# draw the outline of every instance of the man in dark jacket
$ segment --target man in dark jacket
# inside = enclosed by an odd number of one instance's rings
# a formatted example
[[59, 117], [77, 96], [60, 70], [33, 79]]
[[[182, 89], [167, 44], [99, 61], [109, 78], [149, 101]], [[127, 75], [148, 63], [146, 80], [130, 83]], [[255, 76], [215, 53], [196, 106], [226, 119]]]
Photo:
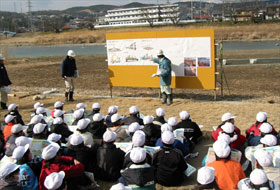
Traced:
[[95, 170], [95, 177], [101, 180], [108, 181], [116, 181], [120, 176], [120, 172], [124, 160], [125, 152], [115, 146], [114, 143], [115, 140], [117, 135], [116, 133], [109, 130], [108, 130], [104, 133], [103, 138], [103, 143], [97, 150], [97, 155], [96, 159], [97, 161]]
[[5, 59], [1, 53], [0, 56], [0, 83], [1, 99], [1, 108], [3, 109], [7, 109], [7, 105], [6, 104], [8, 100], [7, 91], [7, 86], [12, 84], [10, 80], [9, 79], [7, 71], [4, 65], [4, 61]]
[[173, 133], [169, 131], [165, 131], [162, 135], [162, 139], [163, 145], [160, 149], [155, 151], [153, 157], [153, 166], [155, 169], [155, 181], [160, 184], [166, 186], [177, 186], [181, 184], [184, 180], [185, 176], [184, 172], [187, 168], [187, 165], [184, 159], [182, 152], [172, 146], [175, 140]]
[[67, 56], [63, 61], [61, 65], [61, 75], [65, 82], [66, 89], [65, 96], [65, 101], [74, 101], [73, 97], [74, 89], [74, 84], [73, 77], [77, 77], [78, 73], [77, 75], [76, 61], [74, 57], [76, 56], [74, 51], [73, 50], [69, 50], [67, 54]]
[[143, 118], [142, 120], [139, 116], [139, 111], [137, 106], [132, 106], [129, 108], [130, 116], [122, 120], [122, 125], [130, 125], [132, 123], [136, 122], [140, 125], [143, 125]]
[[184, 136], [188, 139], [194, 144], [196, 144], [198, 142], [198, 138], [202, 136], [202, 133], [198, 125], [190, 119], [190, 116], [188, 112], [187, 111], [183, 111], [179, 114], [182, 121], [177, 124], [173, 130], [180, 129], [178, 128], [183, 128], [184, 130]]

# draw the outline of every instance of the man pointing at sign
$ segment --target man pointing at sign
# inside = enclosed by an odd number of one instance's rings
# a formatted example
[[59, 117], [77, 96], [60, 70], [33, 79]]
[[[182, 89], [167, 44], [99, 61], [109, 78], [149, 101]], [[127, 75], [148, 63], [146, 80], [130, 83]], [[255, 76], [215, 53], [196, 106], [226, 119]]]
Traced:
[[169, 105], [173, 103], [172, 101], [173, 101], [170, 85], [171, 85], [171, 61], [167, 58], [164, 55], [163, 51], [161, 50], [160, 49], [157, 55], [157, 58], [150, 58], [150, 60], [158, 64], [159, 64], [159, 68], [157, 72], [158, 73], [153, 74], [152, 77], [157, 76], [161, 77], [160, 78], [160, 86], [162, 97], [162, 104], [166, 104]]

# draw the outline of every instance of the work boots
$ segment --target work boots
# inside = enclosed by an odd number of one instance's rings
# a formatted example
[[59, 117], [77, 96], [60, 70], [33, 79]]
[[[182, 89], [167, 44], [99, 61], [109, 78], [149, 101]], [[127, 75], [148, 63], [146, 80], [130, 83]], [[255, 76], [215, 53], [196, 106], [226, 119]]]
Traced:
[[1, 102], [1, 108], [5, 110], [7, 109], [6, 103]]
[[162, 95], [162, 102], [160, 103], [165, 104], [167, 103], [167, 96], [165, 92], [163, 92]]
[[65, 92], [65, 101], [67, 102], [68, 101], [68, 97], [69, 93], [67, 92]]
[[168, 94], [167, 97], [167, 104], [168, 106], [172, 104], [173, 102], [173, 95], [172, 94]]
[[73, 96], [73, 92], [72, 90], [69, 94], [69, 101], [74, 101]]

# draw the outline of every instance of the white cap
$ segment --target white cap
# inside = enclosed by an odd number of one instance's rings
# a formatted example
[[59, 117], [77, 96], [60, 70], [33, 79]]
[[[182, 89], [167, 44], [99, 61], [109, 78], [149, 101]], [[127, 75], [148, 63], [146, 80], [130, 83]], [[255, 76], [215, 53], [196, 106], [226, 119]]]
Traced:
[[65, 113], [64, 111], [60, 110], [55, 110], [54, 115], [55, 118], [60, 117]]
[[4, 179], [9, 175], [15, 171], [21, 166], [19, 165], [17, 165], [13, 163], [8, 163], [6, 164], [2, 166], [1, 165], [0, 172], [0, 179]]
[[82, 118], [82, 117], [84, 114], [84, 109], [79, 109], [75, 111], [74, 111], [73, 115], [74, 119], [78, 119]]
[[215, 154], [220, 158], [227, 158], [229, 155], [231, 151], [230, 147], [229, 146], [225, 141], [221, 141], [217, 140], [218, 141], [214, 142], [213, 147]]
[[56, 101], [54, 105], [55, 108], [59, 108], [63, 106], [64, 104], [64, 103], [60, 101]]
[[146, 126], [146, 124], [151, 124], [153, 122], [154, 118], [153, 116], [146, 116], [143, 118], [143, 122]]
[[111, 122], [114, 123], [121, 119], [121, 116], [118, 114], [113, 114], [111, 117]]
[[78, 103], [76, 106], [77, 111], [79, 109], [84, 109], [88, 106], [86, 104], [82, 103]]
[[30, 138], [23, 136], [19, 136], [21, 137], [17, 137], [15, 141], [16, 146], [24, 146], [31, 143], [32, 142], [32, 138]]
[[222, 122], [227, 121], [231, 119], [233, 119], [237, 117], [235, 116], [234, 116], [230, 113], [225, 113], [222, 117], [222, 119], [221, 117]]
[[39, 102], [36, 102], [33, 106], [33, 107], [35, 110], [39, 107], [42, 107], [44, 105]]
[[125, 187], [122, 183], [117, 183], [119, 184], [114, 185], [109, 189], [112, 190], [131, 190], [133, 189], [129, 187]]
[[39, 107], [36, 109], [36, 113], [37, 115], [42, 114], [48, 112], [46, 111], [48, 110], [43, 107]]
[[136, 131], [133, 135], [132, 139], [132, 143], [134, 146], [135, 147], [140, 147], [144, 145], [145, 143], [145, 133], [142, 131], [138, 131], [140, 130]]
[[5, 58], [1, 53], [0, 56], [0, 60], [5, 60]]
[[268, 134], [266, 133], [271, 133], [272, 131], [272, 126], [268, 123], [262, 123], [259, 129], [260, 131], [260, 132], [265, 133]]
[[35, 125], [33, 129], [33, 133], [35, 134], [39, 134], [42, 133], [47, 125], [48, 124], [46, 124], [39, 123]]
[[164, 131], [166, 132], [163, 132], [161, 136], [162, 138], [162, 142], [166, 144], [170, 144], [169, 145], [174, 143], [175, 140], [174, 135], [173, 133], [169, 131]]
[[197, 177], [197, 182], [202, 185], [206, 185], [212, 183], [215, 179], [215, 170], [214, 168], [205, 166], [206, 167], [203, 167], [198, 170]]
[[181, 111], [179, 114], [179, 115], [181, 119], [181, 120], [185, 120], [189, 118], [190, 116], [188, 112], [186, 111]]
[[93, 120], [94, 122], [98, 122], [104, 119], [104, 117], [101, 113], [97, 113], [93, 115]]
[[266, 173], [261, 169], [255, 169], [251, 172], [250, 177], [250, 181], [255, 185], [261, 185], [267, 182], [268, 180]]
[[163, 50], [160, 49], [159, 51], [158, 49], [157, 56], [164, 55], [164, 54]]
[[177, 125], [178, 123], [177, 118], [176, 117], [172, 117], [168, 119], [168, 124], [172, 127]]
[[138, 147], [136, 147], [132, 149], [130, 153], [130, 159], [131, 159], [133, 163], [139, 163], [143, 162], [146, 158], [146, 150], [144, 148]]
[[231, 143], [231, 139], [230, 136], [224, 133], [220, 133], [222, 134], [219, 134], [218, 139], [220, 141], [224, 141], [229, 145]]
[[118, 106], [110, 106], [108, 109], [108, 113], [110, 114], [114, 114], [117, 113], [118, 109]]
[[23, 126], [20, 124], [16, 124], [12, 126], [11, 131], [13, 134], [18, 133], [22, 131], [23, 131]]
[[87, 119], [82, 119], [78, 121], [77, 125], [77, 129], [83, 130], [84, 129], [90, 124], [90, 119], [89, 119], [85, 118]]
[[50, 144], [43, 149], [42, 154], [42, 158], [45, 160], [49, 160], [55, 157], [56, 156], [58, 151], [59, 151], [60, 147], [57, 143], [52, 143]]
[[77, 145], [81, 145], [79, 144], [83, 143], [84, 139], [82, 136], [76, 133], [72, 134], [69, 138], [70, 140], [70, 144], [76, 146]]
[[15, 116], [8, 114], [5, 118], [5, 123], [7, 123], [7, 124], [12, 121], [15, 117]]
[[137, 114], [139, 111], [137, 106], [131, 106], [129, 109], [129, 113], [132, 114]]
[[172, 132], [172, 127], [167, 123], [163, 123], [165, 124], [161, 125], [161, 133], [166, 132], [164, 131], [168, 131]]
[[62, 124], [64, 122], [62, 118], [60, 117], [58, 117], [54, 119], [53, 124]]
[[16, 160], [21, 160], [22, 158], [29, 148], [29, 144], [24, 145], [26, 146], [19, 146], [15, 148], [13, 152], [12, 157], [13, 158]]
[[111, 142], [115, 141], [117, 134], [116, 133], [109, 130], [105, 130], [107, 131], [103, 134], [103, 141], [106, 142]]
[[262, 149], [258, 149], [254, 152], [254, 156], [258, 162], [262, 167], [268, 167], [273, 165], [273, 159], [271, 155], [270, 156], [269, 152], [265, 151]]
[[268, 134], [266, 135], [262, 138], [260, 140], [261, 143], [269, 146], [275, 146], [277, 143], [277, 139], [274, 135]]
[[233, 123], [227, 122], [225, 124], [220, 127], [222, 128], [224, 132], [229, 133], [233, 133], [234, 131], [234, 125], [232, 124]]
[[162, 108], [157, 108], [156, 111], [156, 115], [159, 117], [161, 117], [165, 115], [165, 110]]
[[47, 139], [48, 141], [53, 142], [57, 142], [61, 139], [62, 135], [54, 133], [53, 133], [49, 135]]
[[95, 102], [97, 103], [93, 103], [92, 105], [92, 109], [100, 109], [100, 107], [101, 107], [99, 103]]
[[33, 116], [30, 122], [30, 124], [35, 124], [39, 123], [44, 119], [42, 115], [37, 115]]
[[54, 172], [52, 173], [45, 178], [44, 185], [48, 190], [55, 190], [57, 189], [62, 185], [64, 177], [65, 177], [65, 172], [63, 171], [58, 172], [60, 173]]
[[74, 51], [72, 50], [68, 50], [67, 55], [71, 57], [75, 57], [76, 55]]
[[136, 131], [144, 128], [144, 126], [141, 126], [137, 123], [139, 122], [134, 122], [130, 124], [128, 128], [128, 131], [131, 133], [137, 132]]
[[10, 104], [8, 107], [8, 111], [11, 111], [18, 107], [18, 105], [16, 104]]
[[267, 118], [267, 113], [265, 112], [259, 112], [256, 116], [256, 120], [259, 122], [264, 122]]

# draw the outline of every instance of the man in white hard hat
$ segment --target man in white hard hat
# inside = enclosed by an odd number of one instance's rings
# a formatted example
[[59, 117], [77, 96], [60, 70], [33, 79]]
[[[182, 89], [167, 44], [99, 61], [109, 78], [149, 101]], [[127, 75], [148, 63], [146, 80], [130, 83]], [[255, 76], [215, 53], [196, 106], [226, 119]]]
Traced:
[[171, 61], [167, 58], [164, 55], [163, 51], [162, 50], [159, 50], [158, 54], [157, 52], [157, 58], [150, 58], [150, 60], [160, 65], [157, 73], [156, 73], [151, 76], [156, 76], [160, 77], [160, 86], [162, 97], [162, 104], [166, 104], [168, 105], [172, 104], [173, 99], [172, 94], [171, 88], [170, 88], [172, 76], [171, 78]]
[[1, 108], [3, 109], [7, 109], [7, 105], [6, 104], [8, 100], [8, 96], [7, 96], [9, 88], [6, 87], [12, 84], [8, 76], [7, 70], [6, 69], [4, 65], [4, 61], [5, 59], [3, 55], [1, 53], [0, 55], [0, 83], [1, 99]]
[[73, 50], [69, 50], [66, 57], [63, 61], [61, 65], [61, 75], [63, 79], [65, 82], [66, 91], [65, 94], [65, 101], [74, 101], [73, 97], [74, 89], [74, 83], [73, 78], [78, 76], [78, 70], [77, 70], [75, 57], [76, 55], [74, 51]]

